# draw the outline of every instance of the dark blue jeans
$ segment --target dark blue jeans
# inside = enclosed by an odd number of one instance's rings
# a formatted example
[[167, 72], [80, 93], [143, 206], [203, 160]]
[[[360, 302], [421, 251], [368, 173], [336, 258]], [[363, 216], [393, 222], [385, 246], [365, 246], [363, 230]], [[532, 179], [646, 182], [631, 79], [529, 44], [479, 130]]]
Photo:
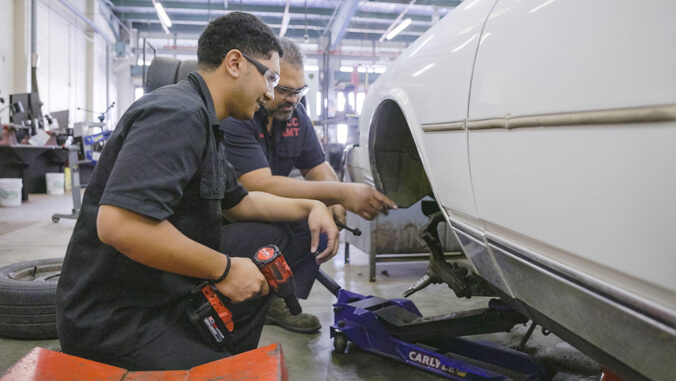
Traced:
[[284, 255], [294, 275], [296, 290], [296, 296], [301, 299], [307, 299], [317, 276], [319, 271], [319, 265], [316, 264], [314, 253], [310, 252], [311, 240], [311, 235], [307, 221], [287, 223], [293, 235], [293, 242], [291, 250]]

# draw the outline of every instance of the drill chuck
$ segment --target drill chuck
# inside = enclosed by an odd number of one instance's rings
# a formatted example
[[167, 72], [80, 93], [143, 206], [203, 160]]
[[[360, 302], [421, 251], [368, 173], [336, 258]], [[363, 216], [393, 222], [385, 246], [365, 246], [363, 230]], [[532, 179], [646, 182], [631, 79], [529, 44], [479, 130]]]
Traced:
[[274, 245], [268, 245], [259, 249], [253, 259], [253, 261], [258, 267], [267, 280], [270, 287], [275, 294], [284, 299], [287, 306], [292, 315], [297, 315], [301, 313], [302, 309], [295, 295], [295, 285], [292, 272], [278, 247]]

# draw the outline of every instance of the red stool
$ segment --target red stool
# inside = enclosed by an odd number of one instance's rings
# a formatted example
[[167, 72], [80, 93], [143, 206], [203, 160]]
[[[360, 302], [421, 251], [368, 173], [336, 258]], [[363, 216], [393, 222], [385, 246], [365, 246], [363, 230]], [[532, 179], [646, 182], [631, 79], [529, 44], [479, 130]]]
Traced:
[[159, 380], [164, 381], [198, 381], [218, 379], [237, 381], [241, 380], [274, 381], [288, 381], [288, 373], [281, 345], [275, 343], [262, 348], [249, 351], [241, 354], [205, 364], [183, 371], [150, 371], [130, 372], [124, 369], [77, 357], [37, 347], [32, 350], [4, 373], [0, 381], [70, 381], [75, 380], [88, 381], [92, 380], [121, 381]]

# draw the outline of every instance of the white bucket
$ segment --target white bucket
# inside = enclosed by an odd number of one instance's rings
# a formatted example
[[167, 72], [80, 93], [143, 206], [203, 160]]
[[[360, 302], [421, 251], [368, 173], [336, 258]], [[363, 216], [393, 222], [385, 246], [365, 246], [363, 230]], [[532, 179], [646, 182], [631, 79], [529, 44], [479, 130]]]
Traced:
[[65, 177], [64, 173], [45, 173], [46, 180], [47, 194], [52, 195], [63, 195], [65, 189], [64, 184], [65, 186]]
[[21, 206], [22, 194], [21, 195], [22, 188], [22, 178], [0, 178], [0, 206]]

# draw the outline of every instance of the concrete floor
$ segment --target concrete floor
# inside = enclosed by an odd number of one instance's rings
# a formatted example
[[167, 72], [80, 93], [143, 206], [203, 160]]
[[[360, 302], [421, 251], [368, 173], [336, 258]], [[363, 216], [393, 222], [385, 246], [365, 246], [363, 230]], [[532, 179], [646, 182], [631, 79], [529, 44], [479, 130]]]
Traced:
[[[350, 346], [346, 354], [333, 354], [329, 330], [333, 320], [332, 305], [335, 299], [321, 284], [316, 283], [309, 299], [301, 303], [305, 311], [317, 315], [323, 326], [320, 333], [309, 335], [292, 334], [275, 326], [266, 326], [261, 339], [260, 346], [276, 342], [281, 343], [286, 359], [291, 380], [440, 380], [444, 378], [368, 353]], [[42, 194], [33, 194], [19, 207], [0, 207], [0, 266], [36, 259], [62, 257], [76, 221], [64, 219], [57, 223], [50, 221], [53, 213], [69, 213], [72, 207], [72, 197], [68, 192], [62, 196], [50, 196]], [[376, 283], [368, 282], [368, 256], [351, 246], [351, 264], [344, 264], [343, 249], [342, 245], [339, 254], [330, 262], [323, 265], [322, 269], [346, 289], [367, 295], [374, 295], [386, 298], [400, 298], [403, 292], [425, 273], [426, 262], [391, 263], [378, 263]], [[552, 380], [595, 380], [599, 372], [598, 364], [553, 335], [543, 336], [538, 328], [526, 346], [526, 351], [535, 358], [546, 363], [558, 372], [552, 376]], [[487, 298], [457, 299], [445, 285], [433, 285], [410, 297], [425, 316], [449, 313], [484, 307], [487, 302]], [[0, 374], [21, 358], [33, 347], [38, 346], [49, 349], [58, 348], [58, 340], [36, 341], [25, 341], [0, 338]], [[516, 346], [528, 328], [524, 326], [517, 326], [509, 333], [485, 335], [476, 338], [483, 340], [490, 340], [501, 345]]]

